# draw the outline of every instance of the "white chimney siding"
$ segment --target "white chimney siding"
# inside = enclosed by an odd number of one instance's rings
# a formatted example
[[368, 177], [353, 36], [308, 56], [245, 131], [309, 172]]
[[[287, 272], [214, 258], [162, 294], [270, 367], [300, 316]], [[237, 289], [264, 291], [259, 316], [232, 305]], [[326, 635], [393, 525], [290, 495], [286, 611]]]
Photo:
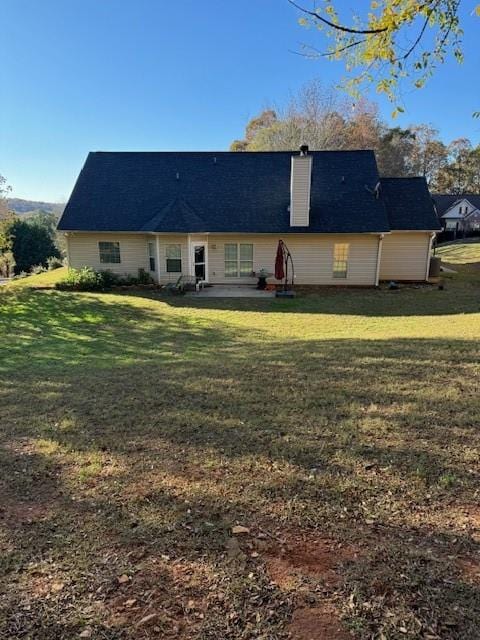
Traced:
[[295, 227], [309, 227], [310, 199], [311, 178], [312, 162], [312, 155], [297, 155], [291, 157], [291, 182], [290, 189], [291, 193], [290, 208], [290, 226]]

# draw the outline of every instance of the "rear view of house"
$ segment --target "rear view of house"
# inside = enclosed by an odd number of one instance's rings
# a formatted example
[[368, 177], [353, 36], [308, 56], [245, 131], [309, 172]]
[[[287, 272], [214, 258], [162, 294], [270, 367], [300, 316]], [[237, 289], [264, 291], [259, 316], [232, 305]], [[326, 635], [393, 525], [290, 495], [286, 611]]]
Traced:
[[420, 281], [427, 280], [432, 239], [440, 227], [424, 178], [380, 179], [373, 151], [333, 151], [309, 152], [306, 146], [298, 152], [97, 152], [89, 154], [58, 227], [66, 235], [70, 267], [90, 266], [98, 270], [107, 269], [119, 274], [137, 274], [139, 269], [147, 270], [159, 284], [174, 281], [180, 274], [191, 275], [204, 282], [250, 284], [259, 270], [273, 271], [277, 245], [280, 238], [287, 243], [293, 257], [296, 284], [372, 286], [385, 279]]

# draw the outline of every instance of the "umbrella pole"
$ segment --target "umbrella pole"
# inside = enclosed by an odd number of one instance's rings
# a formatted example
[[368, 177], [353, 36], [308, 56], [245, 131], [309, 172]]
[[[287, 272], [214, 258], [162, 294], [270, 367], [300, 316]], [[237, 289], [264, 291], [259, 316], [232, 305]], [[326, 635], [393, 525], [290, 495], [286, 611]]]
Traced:
[[284, 256], [285, 264], [285, 274], [284, 287], [284, 291], [287, 291], [288, 285], [288, 250], [285, 245], [286, 244], [282, 243], [282, 247]]

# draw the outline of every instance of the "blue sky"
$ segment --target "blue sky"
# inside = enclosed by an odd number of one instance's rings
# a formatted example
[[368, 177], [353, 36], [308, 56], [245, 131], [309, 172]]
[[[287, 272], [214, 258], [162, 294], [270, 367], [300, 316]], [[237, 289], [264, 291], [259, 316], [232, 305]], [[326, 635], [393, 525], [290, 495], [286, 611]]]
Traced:
[[[302, 42], [317, 42], [314, 34], [297, 25], [298, 13], [284, 0], [105, 0], [1, 0], [2, 35], [0, 39], [1, 81], [0, 110], [0, 173], [6, 177], [17, 197], [61, 201], [66, 200], [89, 150], [182, 150], [227, 149], [232, 139], [242, 136], [246, 121], [267, 104], [280, 104], [303, 84], [316, 77], [329, 85], [342, 76], [342, 66], [324, 61], [311, 61], [290, 53]], [[438, 127], [445, 142], [460, 136], [469, 136], [476, 145], [480, 140], [480, 121], [471, 118], [473, 111], [480, 109], [480, 48], [478, 44], [480, 21], [468, 14], [475, 2], [465, 1], [465, 64], [447, 63], [423, 91], [405, 93], [406, 113], [395, 121], [402, 127], [411, 122], [428, 122]], [[379, 104], [387, 120], [393, 106], [385, 101]], [[358, 6], [358, 0], [342, 0], [344, 7]]]

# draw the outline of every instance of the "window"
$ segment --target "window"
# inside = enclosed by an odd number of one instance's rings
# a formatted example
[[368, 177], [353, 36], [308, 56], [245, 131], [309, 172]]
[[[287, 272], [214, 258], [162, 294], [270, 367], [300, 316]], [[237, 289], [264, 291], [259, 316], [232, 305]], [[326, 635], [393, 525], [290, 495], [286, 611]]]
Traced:
[[340, 244], [334, 244], [333, 269], [333, 278], [347, 278], [349, 248], [349, 244]]
[[253, 244], [240, 244], [240, 277], [247, 277], [251, 276], [253, 269]]
[[166, 246], [166, 271], [170, 273], [182, 273], [181, 244], [171, 244]]
[[156, 268], [155, 262], [154, 243], [152, 242], [148, 242], [148, 247], [149, 267], [150, 271], [155, 272]]
[[225, 244], [225, 277], [238, 277], [238, 244]]
[[120, 246], [119, 242], [99, 242], [99, 247], [100, 263], [121, 263], [120, 254]]
[[225, 277], [250, 277], [253, 270], [253, 244], [241, 244], [225, 244]]

